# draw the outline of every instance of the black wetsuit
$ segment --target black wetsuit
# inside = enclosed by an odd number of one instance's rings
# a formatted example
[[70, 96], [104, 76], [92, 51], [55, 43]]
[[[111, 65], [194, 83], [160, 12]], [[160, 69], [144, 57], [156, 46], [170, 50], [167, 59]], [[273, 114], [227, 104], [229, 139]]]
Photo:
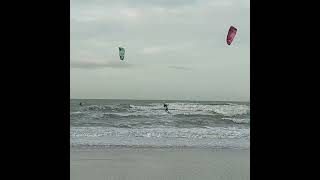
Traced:
[[164, 103], [165, 111], [168, 112], [168, 106], [169, 105], [165, 104]]

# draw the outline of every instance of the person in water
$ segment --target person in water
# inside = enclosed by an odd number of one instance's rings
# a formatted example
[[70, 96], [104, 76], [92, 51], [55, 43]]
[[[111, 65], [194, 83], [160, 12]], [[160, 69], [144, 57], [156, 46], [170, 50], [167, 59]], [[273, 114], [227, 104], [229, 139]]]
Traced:
[[82, 105], [81, 101], [79, 105], [82, 106]]
[[164, 107], [166, 112], [168, 112], [168, 105], [164, 103]]

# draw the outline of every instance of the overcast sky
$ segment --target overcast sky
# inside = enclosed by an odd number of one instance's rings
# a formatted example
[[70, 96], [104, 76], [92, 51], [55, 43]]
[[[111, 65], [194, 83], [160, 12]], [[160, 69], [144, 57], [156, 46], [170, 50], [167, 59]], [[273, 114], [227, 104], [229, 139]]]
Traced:
[[[250, 101], [250, 0], [244, 0], [71, 0], [70, 39], [70, 48], [71, 52], [70, 61], [70, 80], [71, 98], [128, 99], [160, 99], [213, 100]], [[239, 30], [232, 44], [228, 46], [226, 42], [227, 31], [232, 24]], [[126, 48], [125, 61], [119, 60], [118, 46]]]

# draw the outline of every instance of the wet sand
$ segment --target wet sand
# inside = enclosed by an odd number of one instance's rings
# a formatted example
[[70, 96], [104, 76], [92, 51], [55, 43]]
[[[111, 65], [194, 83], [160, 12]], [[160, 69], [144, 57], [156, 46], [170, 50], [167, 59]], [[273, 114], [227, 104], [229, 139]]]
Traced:
[[70, 157], [70, 179], [73, 180], [196, 180], [243, 180], [250, 180], [250, 150], [212, 149], [188, 149], [144, 148], [119, 148], [97, 149], [87, 149], [71, 148]]

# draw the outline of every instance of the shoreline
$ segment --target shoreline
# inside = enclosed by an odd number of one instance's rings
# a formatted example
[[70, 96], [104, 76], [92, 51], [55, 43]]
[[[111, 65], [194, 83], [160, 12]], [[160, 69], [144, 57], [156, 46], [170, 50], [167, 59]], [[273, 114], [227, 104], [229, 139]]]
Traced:
[[237, 100], [196, 100], [176, 99], [143, 99], [119, 99], [99, 98], [86, 98], [82, 99], [78, 98], [70, 98], [70, 100], [77, 100], [75, 101], [84, 100], [105, 100], [122, 101], [169, 101], [167, 102], [173, 101], [190, 102], [217, 102], [221, 103], [225, 102], [234, 103], [250, 103], [250, 100], [243, 101]]
[[139, 145], [89, 145], [91, 146], [85, 145], [71, 145], [70, 147], [70, 151], [100, 151], [107, 150], [105, 151], [118, 149], [121, 150], [144, 150], [142, 149], [149, 150], [196, 150], [200, 150], [219, 151], [225, 151], [223, 150], [230, 151], [250, 151], [250, 146], [249, 148], [239, 147], [213, 147], [207, 146], [209, 147], [201, 146], [202, 147], [196, 146], [165, 146]]

